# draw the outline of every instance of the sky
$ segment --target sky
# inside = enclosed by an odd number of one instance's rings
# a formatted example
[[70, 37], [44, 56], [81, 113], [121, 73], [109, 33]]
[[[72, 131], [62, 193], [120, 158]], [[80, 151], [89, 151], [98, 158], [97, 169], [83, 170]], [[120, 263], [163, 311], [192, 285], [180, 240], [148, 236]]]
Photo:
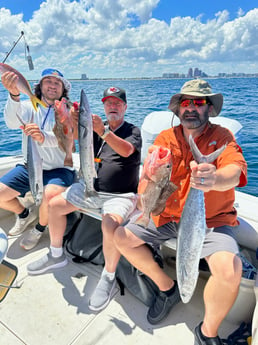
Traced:
[[[63, 0], [0, 0], [0, 61], [4, 60], [6, 56], [23, 31], [24, 35], [7, 58], [6, 63], [17, 69], [29, 79], [37, 79], [44, 68], [53, 67], [62, 71], [67, 78], [78, 80], [83, 72], [90, 78], [115, 78], [160, 77], [165, 73], [187, 74], [189, 68], [198, 68], [210, 76], [220, 73], [258, 73], [258, 0], [182, 0], [178, 1], [170, 0], [79, 0], [75, 1]], [[25, 54], [25, 41], [28, 46], [35, 70], [29, 70]]]

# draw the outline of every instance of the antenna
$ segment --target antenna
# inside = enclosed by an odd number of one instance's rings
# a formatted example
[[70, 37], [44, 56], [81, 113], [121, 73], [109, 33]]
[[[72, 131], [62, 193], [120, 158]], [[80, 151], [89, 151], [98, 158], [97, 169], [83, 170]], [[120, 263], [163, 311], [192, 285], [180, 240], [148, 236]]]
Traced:
[[31, 57], [28, 44], [27, 45], [25, 38], [24, 33], [22, 30], [20, 36], [17, 41], [14, 42], [12, 47], [8, 53], [7, 53], [5, 58], [2, 63], [6, 63], [5, 62], [15, 47], [22, 37], [24, 38], [25, 46], [25, 58], [27, 59], [29, 67], [29, 70], [33, 70], [34, 68], [33, 62], [32, 61], [32, 57]]
[[6, 63], [5, 62], [10, 54], [13, 50], [24, 34], [23, 30], [22, 32], [21, 30], [21, 35], [20, 36], [16, 42], [14, 42], [13, 46], [9, 52], [7, 53], [5, 58], [2, 63]]

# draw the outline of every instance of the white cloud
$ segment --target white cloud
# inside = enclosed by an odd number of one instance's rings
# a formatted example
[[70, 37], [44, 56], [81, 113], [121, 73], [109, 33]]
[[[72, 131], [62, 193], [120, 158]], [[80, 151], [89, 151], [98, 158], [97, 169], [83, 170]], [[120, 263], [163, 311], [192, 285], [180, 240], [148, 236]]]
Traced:
[[[40, 9], [34, 13], [30, 21], [24, 23], [22, 14], [18, 15], [11, 15], [10, 10], [0, 9], [0, 47], [2, 52], [8, 51], [23, 29], [31, 52], [36, 71], [27, 72], [27, 66], [24, 60], [24, 47], [19, 45], [7, 61], [22, 72], [26, 70], [26, 75], [37, 78], [41, 70], [46, 67], [53, 66], [62, 70], [69, 78], [80, 78], [81, 73], [87, 73], [90, 78], [99, 77], [161, 76], [165, 72], [186, 72], [189, 67], [199, 66], [202, 70], [209, 74], [216, 74], [222, 71], [222, 67], [231, 68], [230, 72], [258, 72], [258, 41], [258, 9], [254, 9], [244, 14], [240, 8], [236, 20], [229, 21], [229, 12], [225, 11], [218, 12], [213, 19], [206, 22], [201, 21], [201, 15], [196, 18], [186, 17], [172, 17], [170, 23], [152, 18], [152, 12], [160, 0], [84, 0], [71, 2], [67, 0], [48, 0], [40, 5]], [[244, 65], [246, 70], [240, 70]]]

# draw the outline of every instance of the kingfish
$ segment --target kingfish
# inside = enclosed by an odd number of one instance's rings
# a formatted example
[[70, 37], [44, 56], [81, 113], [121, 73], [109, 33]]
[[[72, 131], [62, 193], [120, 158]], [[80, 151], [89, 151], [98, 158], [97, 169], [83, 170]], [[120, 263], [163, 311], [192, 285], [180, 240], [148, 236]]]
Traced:
[[78, 132], [79, 142], [80, 166], [80, 173], [84, 181], [86, 186], [85, 193], [86, 197], [95, 196], [97, 194], [94, 187], [94, 179], [97, 175], [96, 173], [94, 159], [93, 136], [93, 130], [92, 115], [86, 94], [82, 89], [81, 92], [79, 112]]
[[72, 152], [75, 152], [75, 146], [73, 134], [73, 121], [71, 115], [69, 111], [70, 105], [67, 100], [64, 96], [60, 101], [56, 99], [54, 104], [55, 108], [55, 118], [56, 122], [53, 131], [58, 141], [58, 144], [61, 150], [66, 153], [64, 164], [66, 166], [73, 166]]
[[136, 221], [135, 223], [147, 228], [151, 215], [158, 215], [164, 210], [166, 202], [168, 198], [177, 188], [170, 180], [171, 173], [172, 169], [172, 158], [171, 153], [169, 149], [158, 146], [156, 146], [154, 150], [150, 153], [148, 155], [145, 160], [142, 173], [139, 184], [138, 192], [140, 196], [140, 200], [142, 209], [142, 213]]
[[[190, 189], [183, 210], [179, 224], [177, 242], [176, 265], [176, 269], [178, 285], [181, 298], [184, 303], [188, 303], [193, 295], [196, 286], [199, 273], [199, 263], [202, 249], [207, 229], [204, 196], [204, 191], [190, 187]], [[191, 135], [189, 138], [189, 144], [194, 158], [197, 163], [204, 163], [202, 162], [212, 163], [223, 151], [227, 147], [225, 145], [208, 155], [202, 155], [194, 141]]]
[[12, 67], [6, 64], [2, 63], [0, 63], [0, 73], [2, 74], [8, 71], [11, 72], [15, 73], [19, 78], [17, 84], [19, 91], [27, 95], [30, 99], [35, 110], [36, 112], [37, 110], [37, 104], [41, 104], [44, 107], [46, 107], [46, 104], [38, 98], [32, 92], [31, 87], [29, 83], [22, 74]]

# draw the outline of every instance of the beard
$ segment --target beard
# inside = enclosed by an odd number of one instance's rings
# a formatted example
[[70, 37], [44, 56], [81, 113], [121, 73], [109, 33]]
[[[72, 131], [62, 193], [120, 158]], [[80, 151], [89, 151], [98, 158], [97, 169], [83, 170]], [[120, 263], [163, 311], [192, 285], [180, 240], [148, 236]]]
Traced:
[[196, 111], [189, 112], [187, 109], [180, 117], [181, 123], [183, 126], [189, 129], [195, 129], [200, 127], [208, 122], [208, 118], [209, 118], [208, 114], [208, 110], [205, 111], [202, 116]]
[[116, 113], [112, 113], [107, 115], [107, 120], [110, 121], [117, 121], [121, 120], [122, 116], [119, 114]]

